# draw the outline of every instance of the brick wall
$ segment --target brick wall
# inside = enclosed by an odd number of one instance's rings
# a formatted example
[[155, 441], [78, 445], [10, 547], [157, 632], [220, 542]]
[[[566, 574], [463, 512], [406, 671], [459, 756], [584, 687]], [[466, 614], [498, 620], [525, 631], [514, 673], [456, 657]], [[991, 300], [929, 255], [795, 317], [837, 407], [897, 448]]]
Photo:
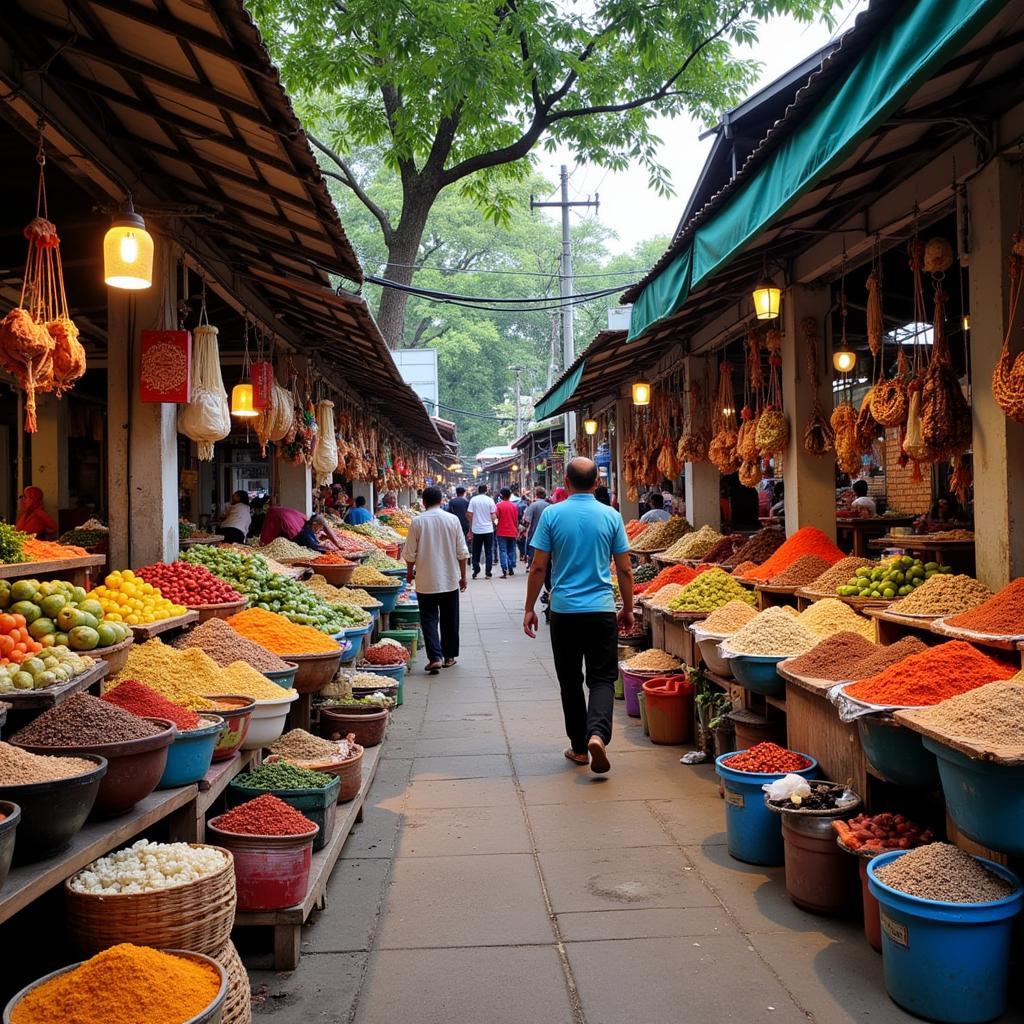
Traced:
[[900, 451], [898, 430], [889, 428], [886, 432], [885, 447], [885, 492], [890, 510], [902, 513], [923, 513], [928, 511], [932, 503], [931, 486], [931, 466], [921, 466], [922, 481], [915, 481], [913, 463], [901, 468], [898, 461]]

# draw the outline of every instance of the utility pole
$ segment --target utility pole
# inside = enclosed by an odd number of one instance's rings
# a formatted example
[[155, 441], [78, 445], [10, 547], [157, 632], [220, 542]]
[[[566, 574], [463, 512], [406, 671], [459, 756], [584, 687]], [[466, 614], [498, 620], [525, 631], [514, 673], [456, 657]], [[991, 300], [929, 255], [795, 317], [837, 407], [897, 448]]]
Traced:
[[[521, 395], [520, 384], [520, 377], [526, 368], [516, 365], [509, 368], [514, 374], [515, 427], [515, 439], [522, 437]], [[519, 480], [519, 492], [522, 493], [522, 483], [524, 467], [520, 459], [518, 476]]]
[[[570, 239], [570, 227], [569, 212], [571, 207], [584, 207], [597, 209], [599, 205], [599, 196], [583, 201], [570, 201], [568, 189], [568, 167], [561, 164], [560, 173], [561, 197], [559, 202], [537, 202], [531, 195], [530, 208], [559, 207], [561, 211], [562, 229], [562, 249], [560, 271], [560, 293], [562, 300], [563, 373], [568, 370], [574, 360], [573, 307], [566, 301], [573, 293], [573, 275]], [[575, 414], [569, 411], [564, 418], [565, 443], [567, 459], [572, 456], [575, 442]]]

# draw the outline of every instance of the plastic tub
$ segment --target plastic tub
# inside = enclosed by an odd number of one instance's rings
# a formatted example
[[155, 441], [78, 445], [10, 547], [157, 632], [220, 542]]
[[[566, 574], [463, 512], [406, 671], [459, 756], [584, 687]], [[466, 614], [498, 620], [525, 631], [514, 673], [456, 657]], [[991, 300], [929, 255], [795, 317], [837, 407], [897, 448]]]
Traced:
[[217, 715], [201, 715], [203, 724], [196, 729], [178, 732], [168, 751], [166, 766], [156, 789], [168, 789], [197, 783], [205, 776], [211, 765], [214, 751], [225, 724], [224, 719]]
[[[221, 1024], [224, 1006], [228, 991], [228, 977], [224, 967], [213, 958], [197, 952], [169, 949], [163, 951], [183, 958], [202, 962], [215, 969], [220, 978], [220, 987], [215, 997], [203, 1011], [183, 1022], [183, 1024]], [[13, 1012], [19, 1002], [30, 992], [56, 978], [81, 966], [81, 961], [56, 970], [27, 985], [13, 996], [6, 1005], [3, 1012], [3, 1024], [10, 1024]]]
[[861, 716], [857, 720], [858, 731], [867, 762], [877, 775], [885, 781], [897, 785], [912, 787], [934, 787], [939, 778], [935, 756], [924, 747], [921, 735], [895, 722], [891, 715], [874, 714]]
[[[724, 788], [728, 852], [737, 860], [758, 865], [777, 866], [784, 864], [784, 847], [780, 817], [766, 806], [762, 786], [782, 777], [780, 773], [755, 773], [738, 771], [728, 768], [723, 762], [743, 751], [737, 751], [718, 757], [715, 762], [716, 772], [722, 780]], [[817, 761], [804, 754], [810, 762], [809, 766], [795, 773], [807, 778], [815, 777], [818, 767]]]
[[6, 881], [12, 861], [15, 846], [16, 832], [21, 816], [21, 811], [17, 804], [6, 800], [0, 800], [0, 816], [4, 816], [0, 822], [0, 891]]
[[290, 706], [300, 695], [295, 690], [275, 701], [257, 701], [254, 705], [247, 734], [241, 745], [242, 750], [258, 749], [269, 745], [282, 735]]
[[777, 667], [780, 662], [786, 660], [789, 655], [771, 656], [740, 655], [736, 654], [728, 658], [733, 676], [743, 687], [757, 693], [768, 696], [782, 696], [785, 692], [785, 680], [778, 674]]
[[216, 763], [231, 758], [242, 745], [246, 738], [256, 702], [250, 697], [239, 695], [223, 695], [214, 698], [218, 706], [216, 714], [224, 720], [225, 725], [217, 740], [211, 762]]
[[238, 911], [262, 911], [283, 909], [301, 904], [307, 894], [313, 845], [319, 831], [316, 826], [309, 832], [295, 836], [251, 836], [224, 831], [218, 827], [219, 816], [206, 823], [211, 840], [233, 853]]
[[411, 658], [415, 657], [418, 647], [419, 630], [415, 628], [407, 629], [395, 628], [381, 631], [380, 639], [394, 639], [401, 643], [409, 652]]
[[1013, 919], [1020, 911], [1024, 896], [1019, 878], [1003, 866], [980, 857], [976, 859], [989, 870], [1016, 886], [1016, 891], [999, 900], [973, 904], [956, 904], [918, 898], [896, 890], [877, 879], [877, 870], [909, 851], [892, 851], [873, 858], [867, 868], [869, 890], [879, 901], [884, 975], [887, 992], [897, 1004], [916, 1015], [951, 1024], [978, 1024], [1000, 1017], [1006, 1008]]
[[418, 606], [404, 605], [399, 604], [392, 612], [390, 622], [398, 626], [419, 627], [421, 623], [421, 614]]
[[299, 693], [307, 694], [319, 692], [333, 679], [340, 665], [344, 652], [340, 644], [336, 650], [309, 654], [287, 655], [284, 660], [297, 664], [298, 668], [293, 683], [294, 689]]
[[406, 673], [406, 664], [402, 663], [394, 666], [376, 666], [358, 665], [358, 672], [365, 672], [388, 678], [399, 684], [403, 683]]
[[15, 851], [17, 864], [29, 863], [55, 854], [66, 848], [83, 826], [94, 805], [101, 782], [108, 769], [107, 759], [97, 755], [81, 754], [81, 759], [95, 762], [96, 768], [78, 776], [53, 781], [16, 785], [0, 785], [0, 799], [16, 804], [21, 812]]
[[865, 857], [858, 857], [858, 871], [861, 884], [864, 928], [865, 936], [869, 944], [875, 951], [881, 953], [882, 949], [880, 914], [879, 902], [869, 889], [867, 867], [871, 858]]
[[294, 681], [298, 670], [298, 665], [291, 661], [288, 668], [279, 670], [274, 670], [263, 672], [266, 677], [284, 689], [292, 689], [294, 685]]
[[126, 813], [155, 790], [165, 770], [169, 749], [177, 734], [177, 727], [170, 720], [148, 717], [144, 719], [162, 726], [160, 733], [132, 740], [105, 744], [53, 747], [13, 744], [37, 754], [58, 754], [64, 756], [76, 756], [87, 753], [99, 755], [107, 760], [108, 769], [101, 781], [92, 810], [93, 817], [112, 817]]
[[376, 746], [382, 743], [389, 717], [389, 709], [383, 709], [369, 713], [361, 710], [354, 712], [323, 706], [320, 711], [320, 733], [326, 738], [343, 737], [353, 734], [356, 742], [364, 747]]
[[694, 687], [686, 676], [676, 675], [655, 677], [644, 682], [642, 688], [645, 702], [648, 731], [651, 741], [656, 744], [684, 744], [692, 738], [694, 706]]
[[707, 633], [700, 629], [697, 623], [690, 628], [704, 663], [710, 671], [727, 679], [733, 678], [733, 673], [730, 659], [722, 657], [718, 649], [719, 645], [729, 634], [723, 634]]
[[645, 694], [642, 687], [637, 694], [637, 702], [639, 710], [639, 717], [643, 735], [650, 737], [649, 724], [647, 716], [647, 712]]
[[368, 592], [373, 598], [381, 603], [380, 611], [385, 614], [390, 613], [394, 608], [396, 604], [400, 593], [402, 589], [402, 585], [400, 582], [390, 586], [364, 586], [360, 587]]
[[925, 737], [923, 746], [936, 757], [948, 814], [962, 833], [985, 847], [1018, 856], [1024, 853], [1024, 766], [1008, 766], [968, 758], [956, 750]]
[[306, 817], [320, 827], [313, 845], [314, 852], [322, 848], [330, 841], [333, 831], [341, 782], [340, 777], [334, 776], [329, 784], [315, 789], [283, 790], [272, 790], [252, 789], [242, 786], [236, 778], [229, 784], [227, 794], [229, 807], [234, 807], [269, 792], [302, 813]]
[[622, 676], [624, 696], [627, 714], [632, 717], [639, 717], [640, 713], [637, 697], [642, 688], [643, 683], [648, 680], [659, 677], [663, 678], [683, 674], [679, 672], [636, 671], [628, 669], [624, 662], [620, 662], [618, 667]]

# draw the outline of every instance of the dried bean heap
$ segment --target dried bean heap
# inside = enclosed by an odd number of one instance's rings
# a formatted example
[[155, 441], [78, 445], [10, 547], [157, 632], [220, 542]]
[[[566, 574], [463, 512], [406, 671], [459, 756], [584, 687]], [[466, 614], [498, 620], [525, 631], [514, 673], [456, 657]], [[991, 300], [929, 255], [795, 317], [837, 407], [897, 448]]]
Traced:
[[744, 601], [738, 600], [733, 600], [715, 610], [705, 619], [698, 624], [699, 628], [705, 632], [718, 635], [729, 635], [734, 633], [756, 617], [758, 613], [751, 605]]
[[679, 669], [681, 663], [677, 658], [658, 648], [652, 648], [636, 655], [623, 663], [628, 670], [652, 671], [674, 671]]
[[164, 731], [165, 727], [136, 716], [120, 708], [87, 694], [80, 693], [74, 695], [64, 702], [49, 709], [16, 733], [12, 738], [19, 744], [31, 746], [58, 747], [91, 746], [141, 739]]
[[302, 729], [293, 729], [283, 735], [270, 746], [271, 752], [288, 759], [311, 761], [320, 760], [335, 757], [339, 754], [338, 744], [313, 735]]
[[992, 597], [992, 591], [979, 581], [967, 575], [939, 575], [932, 576], [910, 594], [890, 606], [890, 612], [901, 614], [945, 616], [955, 615], [976, 607]]
[[990, 745], [1008, 746], [1018, 749], [1024, 748], [1024, 684], [1015, 678], [1004, 682], [993, 682], [915, 713], [915, 719], [950, 736], [983, 746]]
[[39, 755], [25, 751], [4, 742], [0, 742], [0, 785], [12, 786], [54, 781], [81, 775], [96, 769], [96, 763], [80, 758], [51, 755]]
[[207, 620], [173, 641], [172, 646], [177, 649], [198, 648], [206, 653], [218, 666], [225, 667], [236, 661], [242, 661], [261, 672], [281, 671], [289, 667], [285, 661], [258, 643], [237, 633], [225, 620], [215, 617]]
[[922, 899], [954, 903], [982, 903], [1001, 899], [1016, 891], [1010, 883], [991, 872], [972, 856], [952, 845], [944, 843], [932, 843], [910, 851], [876, 870], [876, 877], [891, 888]]
[[856, 632], [871, 641], [875, 635], [875, 628], [872, 621], [857, 613], [842, 601], [832, 598], [826, 598], [810, 604], [799, 616], [799, 621], [818, 637], [825, 637], [843, 632]]
[[760, 656], [791, 656], [805, 652], [814, 647], [817, 641], [815, 634], [798, 620], [792, 609], [778, 606], [766, 609], [726, 640], [729, 651], [740, 654]]

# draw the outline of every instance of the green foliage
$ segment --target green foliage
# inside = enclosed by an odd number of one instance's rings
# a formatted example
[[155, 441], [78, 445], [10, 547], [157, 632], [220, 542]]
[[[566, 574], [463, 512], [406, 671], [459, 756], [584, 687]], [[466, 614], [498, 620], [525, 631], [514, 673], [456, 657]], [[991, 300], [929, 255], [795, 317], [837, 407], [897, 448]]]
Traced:
[[12, 564], [24, 562], [23, 546], [29, 535], [18, 530], [11, 524], [4, 522], [0, 522], [0, 564]]

